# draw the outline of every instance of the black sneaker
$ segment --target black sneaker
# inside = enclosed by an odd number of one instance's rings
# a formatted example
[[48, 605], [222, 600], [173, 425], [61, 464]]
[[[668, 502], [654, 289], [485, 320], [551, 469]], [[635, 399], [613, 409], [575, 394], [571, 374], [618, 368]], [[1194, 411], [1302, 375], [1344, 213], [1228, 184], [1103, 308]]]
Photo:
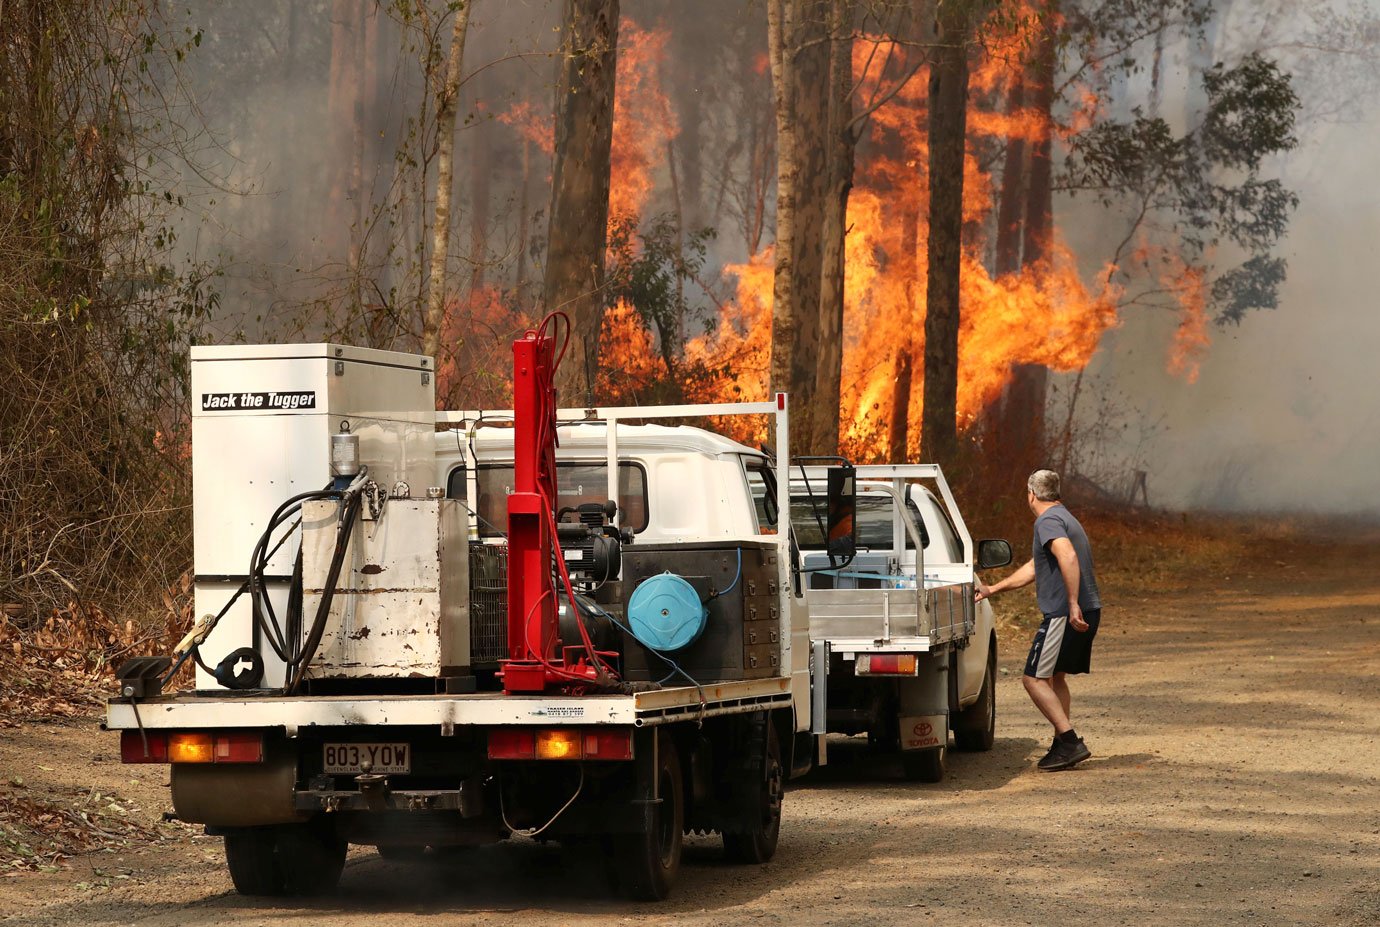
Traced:
[[1037, 764], [1038, 769], [1045, 771], [1055, 771], [1068, 769], [1089, 758], [1092, 754], [1081, 738], [1074, 743], [1056, 742], [1048, 753]]

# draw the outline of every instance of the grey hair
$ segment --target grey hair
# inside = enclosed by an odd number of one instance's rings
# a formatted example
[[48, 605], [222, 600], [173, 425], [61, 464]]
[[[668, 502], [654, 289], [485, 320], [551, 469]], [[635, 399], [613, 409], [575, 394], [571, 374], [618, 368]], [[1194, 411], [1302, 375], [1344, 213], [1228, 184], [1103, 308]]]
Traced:
[[1061, 496], [1060, 477], [1058, 473], [1049, 469], [1041, 469], [1035, 471], [1029, 476], [1027, 485], [1030, 492], [1041, 502], [1058, 502]]

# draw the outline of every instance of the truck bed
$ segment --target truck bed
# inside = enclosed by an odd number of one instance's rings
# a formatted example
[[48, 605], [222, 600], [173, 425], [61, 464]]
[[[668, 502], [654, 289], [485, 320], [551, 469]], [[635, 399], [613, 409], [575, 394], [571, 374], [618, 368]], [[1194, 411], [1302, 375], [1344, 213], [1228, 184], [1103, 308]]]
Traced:
[[[967, 637], [973, 631], [975, 615], [971, 583], [957, 583], [927, 588], [813, 589], [808, 592], [811, 617], [811, 640], [828, 641], [834, 651], [926, 651]], [[928, 608], [922, 607], [922, 597], [928, 600]]]
[[432, 695], [308, 696], [254, 695], [220, 691], [160, 696], [137, 700], [137, 712], [128, 698], [108, 701], [105, 725], [110, 730], [138, 729], [183, 730], [246, 728], [285, 728], [290, 736], [303, 727], [348, 725], [615, 725], [650, 726], [680, 720], [740, 713], [791, 705], [791, 679], [781, 678], [712, 683], [701, 686], [679, 686], [628, 695], [509, 695], [500, 692]]

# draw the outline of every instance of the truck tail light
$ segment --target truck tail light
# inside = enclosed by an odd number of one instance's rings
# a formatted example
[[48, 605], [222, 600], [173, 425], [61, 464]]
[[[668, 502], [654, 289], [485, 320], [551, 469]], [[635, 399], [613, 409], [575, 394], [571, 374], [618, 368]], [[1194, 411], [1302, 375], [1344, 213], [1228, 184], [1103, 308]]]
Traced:
[[[139, 730], [123, 730], [121, 734], [121, 762], [126, 764], [145, 763], [169, 763], [168, 751], [169, 743], [168, 733], [164, 732], [146, 731], [142, 737]], [[145, 748], [145, 738], [147, 738], [147, 752]]]
[[567, 729], [528, 729], [498, 728], [490, 731], [488, 739], [488, 754], [491, 759], [509, 760], [633, 760], [633, 734], [631, 729], [618, 728], [586, 731]]
[[633, 735], [631, 729], [616, 729], [612, 730], [584, 733], [584, 754], [587, 759], [616, 760], [633, 760]]
[[214, 763], [258, 763], [263, 761], [263, 736], [257, 732], [227, 732], [214, 735]]
[[583, 759], [583, 738], [580, 732], [571, 730], [544, 730], [537, 732], [535, 740], [537, 758], [545, 760]]
[[488, 740], [489, 757], [493, 759], [535, 759], [535, 733], [527, 729], [500, 729], [490, 730]]
[[863, 654], [856, 657], [855, 670], [856, 675], [892, 675], [913, 676], [918, 675], [918, 660], [914, 654]]
[[207, 763], [214, 762], [215, 756], [213, 737], [208, 733], [184, 733], [172, 733], [169, 738], [169, 761], [176, 763]]
[[236, 731], [211, 733], [150, 731], [124, 730], [121, 734], [121, 762], [127, 763], [258, 763], [264, 760], [264, 746], [262, 733], [253, 731]]

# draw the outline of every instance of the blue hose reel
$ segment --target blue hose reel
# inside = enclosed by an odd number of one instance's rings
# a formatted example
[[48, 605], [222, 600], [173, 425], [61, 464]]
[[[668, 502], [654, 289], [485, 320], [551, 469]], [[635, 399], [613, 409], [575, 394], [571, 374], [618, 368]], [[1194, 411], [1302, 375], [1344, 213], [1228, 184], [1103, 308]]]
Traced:
[[660, 652], [674, 651], [690, 646], [701, 636], [707, 624], [708, 610], [690, 582], [680, 576], [667, 572], [649, 577], [638, 585], [629, 600], [627, 614], [630, 628], [635, 638], [645, 646]]

